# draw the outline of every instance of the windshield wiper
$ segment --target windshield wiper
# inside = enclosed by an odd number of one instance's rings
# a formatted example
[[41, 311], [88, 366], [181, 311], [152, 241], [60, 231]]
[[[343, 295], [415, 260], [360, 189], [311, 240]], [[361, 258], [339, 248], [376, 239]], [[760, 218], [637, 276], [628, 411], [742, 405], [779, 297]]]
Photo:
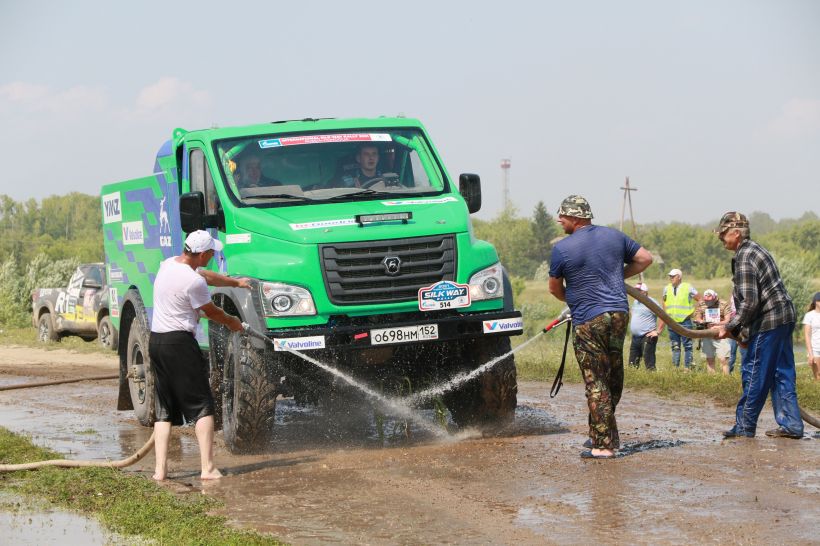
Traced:
[[312, 201], [316, 200], [307, 197], [284, 193], [279, 193], [277, 194], [272, 194], [250, 195], [242, 197], [242, 199], [286, 199], [295, 200]]
[[397, 195], [397, 192], [382, 191], [370, 189], [362, 189], [360, 190], [351, 192], [338, 195], [324, 199], [327, 201], [338, 200], [342, 200], [348, 198], [363, 196], [386, 196], [393, 197]]

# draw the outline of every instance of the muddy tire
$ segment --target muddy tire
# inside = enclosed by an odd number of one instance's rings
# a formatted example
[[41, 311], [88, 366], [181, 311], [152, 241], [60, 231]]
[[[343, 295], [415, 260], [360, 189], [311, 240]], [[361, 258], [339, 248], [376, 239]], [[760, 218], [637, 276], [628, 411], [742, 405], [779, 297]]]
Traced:
[[109, 350], [116, 351], [118, 346], [118, 333], [112, 324], [109, 316], [104, 316], [100, 321], [98, 327], [98, 333], [97, 338], [102, 347]]
[[149, 342], [150, 330], [144, 305], [140, 296], [135, 290], [129, 290], [125, 298], [132, 302], [135, 314], [127, 339], [126, 358], [129, 392], [135, 415], [142, 426], [152, 426], [155, 420], [155, 378], [149, 355]]
[[232, 453], [248, 453], [260, 451], [267, 447], [272, 440], [274, 423], [278, 382], [274, 380], [272, 371], [266, 365], [266, 356], [271, 354], [267, 351], [261, 351], [252, 347], [247, 337], [233, 332], [228, 339], [225, 351], [222, 390], [222, 422], [223, 434], [226, 445]]
[[38, 320], [38, 331], [37, 335], [38, 341], [45, 343], [48, 342], [55, 342], [60, 341], [61, 337], [55, 328], [51, 319], [51, 313], [43, 313]]
[[[489, 431], [500, 429], [513, 423], [517, 401], [517, 380], [514, 356], [511, 355], [496, 364], [486, 372], [445, 396], [445, 402], [455, 422], [461, 427], [476, 426]], [[494, 358], [510, 351], [511, 346], [509, 337], [496, 337], [492, 338], [481, 338], [463, 344], [461, 359], [473, 370]]]

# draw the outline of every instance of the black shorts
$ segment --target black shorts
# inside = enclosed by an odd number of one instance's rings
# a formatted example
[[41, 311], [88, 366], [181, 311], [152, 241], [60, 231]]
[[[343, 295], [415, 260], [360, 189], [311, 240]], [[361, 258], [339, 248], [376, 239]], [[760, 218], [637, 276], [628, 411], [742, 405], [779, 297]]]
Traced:
[[155, 377], [156, 398], [155, 403], [156, 421], [169, 421], [174, 425], [182, 425], [183, 421], [194, 422], [203, 417], [214, 414], [214, 401], [210, 390], [208, 365], [193, 334], [184, 330], [164, 333], [150, 332], [149, 353]]

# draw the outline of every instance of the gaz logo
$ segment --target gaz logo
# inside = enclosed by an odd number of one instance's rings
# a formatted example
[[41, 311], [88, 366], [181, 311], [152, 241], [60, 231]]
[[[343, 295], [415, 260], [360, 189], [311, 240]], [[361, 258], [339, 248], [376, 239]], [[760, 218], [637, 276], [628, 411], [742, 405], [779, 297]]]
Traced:
[[116, 193], [107, 194], [102, 197], [103, 213], [104, 225], [113, 222], [118, 222], [122, 220], [120, 192], [114, 192]]
[[420, 311], [429, 311], [447, 309], [468, 307], [471, 303], [469, 289], [469, 285], [464, 285], [447, 281], [441, 281], [428, 287], [421, 288], [418, 292], [418, 302]]

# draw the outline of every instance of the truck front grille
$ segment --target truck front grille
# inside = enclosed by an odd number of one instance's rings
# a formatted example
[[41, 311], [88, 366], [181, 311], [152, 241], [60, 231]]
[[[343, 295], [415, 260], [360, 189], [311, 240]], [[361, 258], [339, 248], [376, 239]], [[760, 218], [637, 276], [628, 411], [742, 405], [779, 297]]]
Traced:
[[[401, 302], [415, 300], [419, 289], [439, 281], [455, 279], [455, 241], [453, 235], [320, 245], [320, 252], [323, 273], [329, 297], [334, 304], [346, 305]], [[392, 258], [400, 260], [399, 273], [394, 275], [389, 274], [384, 260]]]

